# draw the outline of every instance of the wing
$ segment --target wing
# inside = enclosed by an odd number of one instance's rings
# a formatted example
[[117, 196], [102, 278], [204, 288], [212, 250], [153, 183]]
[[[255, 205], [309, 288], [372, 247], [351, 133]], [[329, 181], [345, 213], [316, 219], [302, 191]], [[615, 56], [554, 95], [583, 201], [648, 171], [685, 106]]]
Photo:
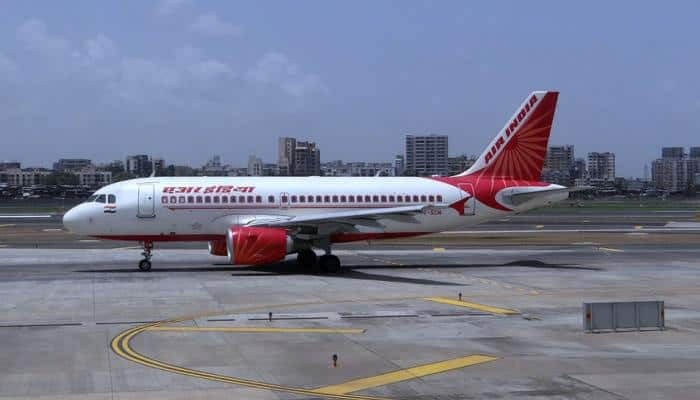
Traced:
[[385, 219], [399, 220], [405, 222], [419, 222], [413, 217], [428, 208], [433, 207], [426, 205], [414, 205], [408, 206], [385, 208], [375, 208], [371, 209], [333, 212], [294, 216], [269, 216], [271, 217], [257, 216], [245, 226], [285, 227], [286, 228], [314, 228], [321, 230], [338, 232], [345, 231], [356, 231], [358, 226], [382, 227], [378, 220]]

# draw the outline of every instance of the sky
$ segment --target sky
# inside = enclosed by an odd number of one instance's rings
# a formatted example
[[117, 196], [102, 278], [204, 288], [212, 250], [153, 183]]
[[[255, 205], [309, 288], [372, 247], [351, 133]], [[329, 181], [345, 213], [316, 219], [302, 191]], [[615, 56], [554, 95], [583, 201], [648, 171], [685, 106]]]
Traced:
[[644, 165], [659, 157], [661, 145], [700, 146], [700, 23], [700, 2], [588, 1], [395, 1], [373, 0], [335, 1], [244, 1], [139, 0], [105, 1], [77, 0], [56, 2], [6, 0], [0, 6], [0, 159], [21, 161], [24, 166], [48, 166], [59, 158], [90, 158], [97, 162], [124, 159], [127, 154], [145, 153], [166, 158], [166, 162], [199, 166], [216, 153], [226, 163], [243, 167], [251, 153], [276, 162], [278, 136], [293, 136], [318, 142], [323, 160], [389, 161], [402, 152], [405, 134], [447, 134], [451, 154], [479, 154], [532, 90], [554, 89], [561, 92], [550, 144], [573, 144], [578, 158], [590, 151], [615, 151], [618, 175], [642, 177]]

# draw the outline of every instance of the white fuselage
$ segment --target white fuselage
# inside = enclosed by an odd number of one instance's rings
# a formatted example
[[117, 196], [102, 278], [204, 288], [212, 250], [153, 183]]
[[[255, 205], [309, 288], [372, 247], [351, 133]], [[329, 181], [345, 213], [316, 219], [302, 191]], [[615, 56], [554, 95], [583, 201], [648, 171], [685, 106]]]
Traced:
[[[562, 199], [546, 198], [519, 208], [510, 207], [510, 211], [498, 210], [483, 204], [474, 197], [469, 188], [429, 178], [405, 177], [154, 177], [130, 180], [109, 185], [96, 192], [97, 200], [81, 204], [70, 210], [64, 217], [64, 223], [72, 231], [92, 236], [128, 240], [213, 240], [224, 235], [228, 228], [284, 217], [314, 214], [331, 214], [345, 211], [367, 209], [381, 209], [414, 205], [430, 205], [423, 212], [410, 218], [381, 217], [357, 227], [357, 233], [428, 233], [467, 227], [509, 214], [517, 213]], [[466, 198], [463, 215], [449, 206]], [[550, 189], [558, 185], [546, 185], [538, 187], [517, 187], [519, 191]], [[334, 226], [328, 226], [320, 234], [333, 234]], [[104, 202], [99, 201], [102, 194]]]

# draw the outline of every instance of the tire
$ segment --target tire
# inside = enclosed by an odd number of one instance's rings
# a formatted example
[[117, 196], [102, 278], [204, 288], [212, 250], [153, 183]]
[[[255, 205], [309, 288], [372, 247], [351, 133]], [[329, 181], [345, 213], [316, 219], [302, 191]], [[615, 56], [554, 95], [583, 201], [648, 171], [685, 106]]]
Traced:
[[304, 268], [313, 268], [317, 261], [317, 257], [315, 251], [308, 249], [300, 250], [297, 254], [297, 266]]
[[138, 266], [141, 271], [146, 272], [150, 271], [151, 269], [151, 262], [148, 260], [145, 259], [140, 261]]
[[319, 262], [322, 271], [332, 273], [340, 273], [342, 268], [338, 256], [328, 254], [321, 257]]

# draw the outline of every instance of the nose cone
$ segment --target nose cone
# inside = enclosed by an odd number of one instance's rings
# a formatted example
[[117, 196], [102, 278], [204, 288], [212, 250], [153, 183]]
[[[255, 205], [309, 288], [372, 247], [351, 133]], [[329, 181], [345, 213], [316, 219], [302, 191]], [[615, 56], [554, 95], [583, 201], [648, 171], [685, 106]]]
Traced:
[[80, 233], [81, 217], [80, 205], [72, 208], [64, 214], [63, 219], [63, 224], [66, 229], [73, 233]]

